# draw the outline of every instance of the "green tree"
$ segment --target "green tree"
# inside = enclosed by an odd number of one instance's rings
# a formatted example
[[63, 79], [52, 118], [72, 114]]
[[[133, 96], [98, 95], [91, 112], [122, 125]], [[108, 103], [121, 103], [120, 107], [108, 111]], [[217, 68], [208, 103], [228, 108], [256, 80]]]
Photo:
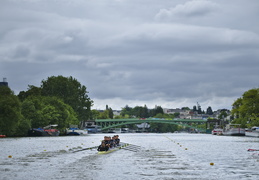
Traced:
[[87, 94], [86, 87], [81, 85], [76, 79], [70, 76], [71, 77], [56, 76], [58, 77], [52, 76], [47, 79], [48, 80], [43, 80], [41, 85], [42, 91], [42, 95], [45, 96], [55, 96], [61, 99], [67, 104], [71, 106], [77, 114], [80, 121], [84, 122], [89, 119], [90, 119], [91, 115], [91, 107], [93, 103], [93, 101], [89, 98]]
[[[173, 132], [178, 130], [178, 125], [163, 123], [150, 123], [150, 127], [151, 131], [155, 132], [159, 132], [163, 133], [168, 132]], [[174, 115], [173, 114], [169, 114], [159, 113], [153, 118], [158, 118], [173, 119], [174, 117]]]
[[190, 110], [190, 108], [188, 107], [183, 107], [180, 109], [185, 110]]
[[21, 105], [19, 100], [18, 97], [14, 95], [14, 94], [9, 87], [4, 86], [0, 86], [0, 134], [5, 134], [3, 135], [11, 136], [15, 135], [16, 131], [17, 127], [18, 129], [19, 124], [23, 117], [22, 118], [21, 109]]
[[101, 111], [98, 117], [98, 119], [109, 119], [109, 110], [106, 110], [102, 112]]
[[113, 119], [113, 115], [114, 116], [112, 108], [109, 108], [108, 110], [109, 114], [109, 118], [112, 119]]
[[77, 115], [72, 108], [72, 107], [67, 104], [66, 104], [60, 99], [56, 97], [34, 96], [32, 96], [23, 101], [22, 106], [22, 113], [26, 119], [30, 122], [32, 127], [43, 127], [47, 126], [51, 124], [58, 124], [58, 126], [59, 130], [63, 131], [72, 124], [79, 125], [79, 121], [78, 120]]
[[100, 112], [94, 109], [95, 110], [91, 110], [91, 119], [95, 120], [96, 119], [97, 119], [100, 113]]
[[41, 89], [42, 88], [38, 87], [32, 85], [28, 85], [28, 90], [26, 91], [21, 91], [18, 95], [18, 96], [21, 102], [22, 101], [23, 101], [30, 96], [41, 96]]
[[24, 118], [22, 118], [19, 122], [14, 135], [17, 136], [26, 136], [28, 135], [28, 131], [31, 127], [30, 121]]
[[242, 125], [242, 127], [246, 127], [259, 126], [259, 88], [255, 88], [257, 89], [251, 89], [247, 91], [243, 94], [241, 98], [239, 98], [233, 103], [231, 112], [234, 117], [233, 123], [237, 123]]
[[180, 114], [181, 113], [177, 112], [175, 113], [174, 114], [175, 119], [176, 118], [180, 118]]
[[160, 114], [164, 114], [163, 108], [160, 106], [156, 106], [155, 108], [150, 111], [150, 115], [151, 117], [155, 117], [156, 115], [160, 113]]
[[122, 110], [120, 114], [121, 116], [126, 117], [124, 116], [132, 117], [132, 109], [134, 108], [132, 108], [127, 105], [123, 108], [122, 109]]

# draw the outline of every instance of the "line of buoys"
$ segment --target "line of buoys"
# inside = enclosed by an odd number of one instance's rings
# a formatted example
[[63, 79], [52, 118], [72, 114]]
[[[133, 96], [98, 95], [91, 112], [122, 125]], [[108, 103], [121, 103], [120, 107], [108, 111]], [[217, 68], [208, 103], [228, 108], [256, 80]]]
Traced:
[[[248, 151], [259, 151], [259, 150], [255, 149], [248, 149]], [[167, 138], [173, 142], [176, 143], [176, 142], [168, 137], [165, 138]], [[214, 166], [214, 163], [212, 162], [210, 162], [210, 166]], [[181, 147], [183, 146], [179, 143], [176, 144], [179, 145]], [[188, 150], [188, 148], [185, 148], [185, 150]]]
[[[165, 137], [167, 138], [171, 141], [175, 143], [181, 147], [184, 147], [179, 143], [177, 143], [172, 139], [166, 136]], [[184, 149], [187, 150], [187, 148]]]

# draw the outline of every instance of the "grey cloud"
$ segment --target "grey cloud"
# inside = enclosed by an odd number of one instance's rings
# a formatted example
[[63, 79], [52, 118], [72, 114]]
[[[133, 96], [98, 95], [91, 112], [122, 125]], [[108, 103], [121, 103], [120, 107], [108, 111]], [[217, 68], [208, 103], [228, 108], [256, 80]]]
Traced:
[[[244, 91], [258, 86], [258, 63], [259, 34], [256, 5], [257, 1], [250, 1], [249, 5], [244, 1], [205, 1], [155, 1], [151, 0], [115, 1], [78, 1], [62, 0], [52, 1], [46, 0], [31, 1], [27, 0], [21, 1], [5, 0], [0, 9], [0, 47], [0, 76], [7, 77], [11, 88], [17, 93], [26, 89], [28, 84], [39, 85], [41, 80], [53, 75], [73, 76], [88, 88], [90, 97], [96, 102], [95, 107], [104, 107], [108, 103], [114, 109], [130, 105], [145, 105], [152, 108], [155, 104], [165, 106], [192, 106], [198, 101], [204, 106], [210, 106], [214, 108], [229, 108], [235, 99], [241, 96]], [[242, 7], [247, 4], [247, 8]]]
[[169, 21], [176, 18], [182, 18], [180, 17], [189, 18], [193, 18], [197, 16], [205, 16], [219, 10], [219, 5], [213, 2], [205, 0], [201, 1], [193, 0], [192, 1], [188, 1], [183, 4], [179, 4], [174, 7], [167, 9], [160, 9], [160, 10], [157, 15], [156, 13], [155, 19]]

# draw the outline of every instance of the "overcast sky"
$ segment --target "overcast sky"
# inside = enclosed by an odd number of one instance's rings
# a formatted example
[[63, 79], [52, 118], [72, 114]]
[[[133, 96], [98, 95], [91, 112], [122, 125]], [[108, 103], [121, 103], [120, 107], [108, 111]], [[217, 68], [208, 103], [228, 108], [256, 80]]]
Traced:
[[198, 102], [205, 111], [209, 105], [214, 110], [232, 107], [233, 102], [247, 90], [259, 87], [259, 0], [253, 0], [98, 0], [1, 0], [0, 5], [0, 81], [6, 76], [10, 88], [17, 94], [21, 91], [26, 91], [29, 85], [40, 86], [42, 80], [46, 80], [48, 77], [61, 75], [67, 77], [72, 76], [88, 88], [89, 96], [94, 102], [94, 109], [105, 109], [106, 104], [113, 109], [120, 109], [126, 105], [133, 107], [147, 105], [148, 108], [153, 108], [157, 105], [167, 108], [179, 108], [187, 106], [191, 108]]

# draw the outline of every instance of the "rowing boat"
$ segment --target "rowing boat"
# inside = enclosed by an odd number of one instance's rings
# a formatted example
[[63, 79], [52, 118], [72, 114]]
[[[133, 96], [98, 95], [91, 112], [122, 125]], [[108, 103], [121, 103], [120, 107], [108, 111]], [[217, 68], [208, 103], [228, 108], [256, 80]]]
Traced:
[[122, 143], [120, 145], [109, 149], [108, 151], [98, 151], [98, 154], [107, 154], [115, 151], [125, 147], [129, 145], [130, 144]]

